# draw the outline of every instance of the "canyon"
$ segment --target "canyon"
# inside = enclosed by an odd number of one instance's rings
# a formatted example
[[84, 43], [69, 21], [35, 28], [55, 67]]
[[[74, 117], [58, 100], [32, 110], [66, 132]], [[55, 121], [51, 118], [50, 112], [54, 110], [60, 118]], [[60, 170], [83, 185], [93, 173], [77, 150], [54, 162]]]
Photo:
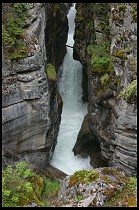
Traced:
[[[123, 167], [130, 175], [137, 176], [137, 108], [136, 104], [137, 58], [137, 8], [136, 3], [76, 3], [75, 33], [74, 35], [73, 56], [75, 60], [80, 61], [83, 66], [83, 77], [82, 82], [83, 94], [82, 101], [88, 103], [87, 115], [85, 116], [78, 134], [77, 140], [73, 148], [74, 155], [79, 155], [83, 158], [90, 157], [90, 162], [94, 168], [99, 167], [108, 166], [113, 167], [118, 166]], [[3, 161], [6, 163], [12, 163], [14, 157], [12, 153], [18, 156], [34, 163], [40, 168], [44, 170], [46, 169], [52, 157], [57, 141], [61, 119], [63, 105], [63, 101], [58, 88], [57, 77], [59, 69], [67, 52], [66, 48], [66, 44], [68, 37], [68, 28], [69, 30], [67, 15], [71, 5], [67, 3], [26, 3], [30, 6], [28, 12], [30, 15], [25, 22], [24, 31], [24, 41], [28, 49], [25, 57], [21, 59], [11, 59], [6, 55], [5, 46], [2, 47], [2, 139]], [[47, 71], [49, 63], [55, 67], [55, 78], [49, 77]]]

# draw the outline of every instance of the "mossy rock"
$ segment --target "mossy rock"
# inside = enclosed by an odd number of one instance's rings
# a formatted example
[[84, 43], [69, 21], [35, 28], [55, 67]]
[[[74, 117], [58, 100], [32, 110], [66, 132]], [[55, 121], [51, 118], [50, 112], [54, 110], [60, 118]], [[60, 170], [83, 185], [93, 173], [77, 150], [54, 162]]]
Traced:
[[88, 184], [93, 181], [94, 181], [99, 178], [99, 176], [98, 172], [93, 170], [91, 171], [83, 170], [81, 170], [76, 172], [70, 177], [69, 186], [70, 187], [71, 187], [76, 184], [83, 183], [81, 184], [86, 184], [84, 183]]
[[133, 57], [129, 57], [127, 61], [128, 64], [130, 69], [132, 72], [136, 72], [137, 70], [137, 57], [131, 56]]
[[50, 62], [48, 65], [47, 63], [46, 69], [46, 73], [49, 80], [55, 81], [57, 78], [57, 76], [55, 68]]
[[132, 6], [132, 14], [133, 22], [137, 22], [137, 3], [133, 3], [131, 4]]
[[136, 98], [137, 96], [137, 80], [133, 80], [131, 83], [124, 91], [120, 92], [118, 96], [116, 97], [119, 98], [123, 98], [124, 99], [129, 103], [133, 102]]
[[105, 175], [102, 175], [100, 178], [106, 182], [111, 183], [111, 181], [109, 177]]
[[111, 58], [109, 54], [110, 50], [110, 42], [108, 41], [104, 41], [106, 42], [101, 42], [98, 44], [94, 44], [88, 45], [87, 50], [87, 52], [90, 56], [90, 63], [92, 72], [96, 74], [103, 74], [108, 73], [112, 71], [113, 71], [113, 66]]
[[133, 177], [130, 177], [126, 183], [126, 187], [121, 191], [114, 196], [104, 204], [104, 207], [137, 207], [137, 178]]
[[83, 10], [83, 6], [80, 2], [80, 4], [78, 4], [76, 17], [76, 21], [79, 22], [84, 20]]
[[126, 7], [124, 3], [120, 3], [119, 5], [118, 3], [118, 9], [124, 12], [125, 12]]
[[[115, 168], [104, 167], [102, 170], [102, 174], [105, 175], [111, 175], [115, 177], [115, 178], [121, 182], [127, 183], [129, 180], [129, 178], [126, 172], [124, 171], [122, 171], [124, 170], [120, 168], [114, 169]], [[121, 172], [124, 172], [125, 176], [121, 175]]]
[[113, 54], [113, 56], [123, 59], [127, 58], [126, 57], [125, 50], [123, 49], [116, 49]]
[[116, 25], [119, 24], [117, 25], [122, 24], [124, 23], [124, 15], [126, 8], [125, 4], [123, 3], [119, 3], [121, 4], [117, 3], [115, 6], [115, 9], [112, 14], [112, 19], [115, 23]]

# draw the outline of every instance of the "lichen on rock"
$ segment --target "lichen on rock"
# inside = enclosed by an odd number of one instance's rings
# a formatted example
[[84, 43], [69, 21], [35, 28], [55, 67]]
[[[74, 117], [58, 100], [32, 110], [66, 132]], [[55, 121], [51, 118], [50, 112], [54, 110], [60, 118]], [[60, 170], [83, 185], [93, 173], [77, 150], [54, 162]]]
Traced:
[[[115, 201], [121, 197], [122, 193], [129, 189], [129, 184], [131, 188], [131, 179], [127, 174], [122, 168], [115, 168], [105, 167], [103, 168], [96, 168], [95, 170], [89, 171], [83, 170], [75, 172], [73, 175], [68, 176], [62, 181], [61, 186], [61, 187], [58, 198], [58, 206], [65, 207], [103, 207], [107, 205], [113, 206], [109, 204], [113, 201]], [[131, 204], [130, 203], [126, 204], [121, 201], [121, 206], [130, 206]], [[133, 193], [134, 200], [136, 200], [136, 195], [137, 194]], [[85, 177], [90, 181], [84, 181]], [[136, 184], [134, 185], [134, 189], [132, 192], [136, 189]], [[136, 206], [136, 202], [132, 205]], [[132, 187], [133, 185], [133, 180], [132, 182]]]

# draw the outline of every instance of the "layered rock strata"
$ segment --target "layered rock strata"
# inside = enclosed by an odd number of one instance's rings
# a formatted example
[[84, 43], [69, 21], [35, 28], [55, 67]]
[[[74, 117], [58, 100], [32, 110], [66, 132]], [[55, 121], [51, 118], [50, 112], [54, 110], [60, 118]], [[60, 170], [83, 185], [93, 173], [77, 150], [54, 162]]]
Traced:
[[[84, 120], [75, 145], [73, 149], [75, 155], [79, 154], [83, 157], [90, 154], [92, 164], [96, 167], [105, 164], [111, 166], [119, 165], [125, 168], [131, 175], [136, 175], [137, 169], [137, 120], [136, 97], [132, 100], [127, 100], [123, 97], [119, 97], [121, 91], [126, 90], [133, 81], [136, 81], [137, 61], [137, 39], [136, 4], [128, 3], [123, 4], [115, 3], [111, 4], [91, 3], [86, 3], [80, 4], [80, 3], [76, 5], [77, 12], [75, 33], [74, 58], [80, 61], [85, 67], [86, 72], [88, 76], [88, 98], [89, 102], [88, 109], [88, 113]], [[96, 69], [97, 66], [101, 67], [103, 61], [109, 61], [109, 57], [113, 63], [108, 67]], [[106, 162], [94, 162], [93, 157], [98, 152], [98, 160], [103, 160]], [[100, 62], [96, 64], [95, 56], [99, 56]], [[110, 49], [108, 54], [103, 55], [104, 51]], [[101, 47], [106, 44], [108, 41], [107, 49]], [[94, 50], [98, 48], [98, 52]]]
[[[46, 73], [46, 64], [52, 61], [47, 58], [50, 49], [46, 46], [46, 35], [50, 36], [51, 31], [48, 31], [48, 25], [51, 24], [52, 31], [56, 31], [56, 37], [59, 32], [59, 41], [56, 41], [57, 49], [54, 49], [53, 54], [56, 58], [58, 56], [58, 61], [53, 63], [58, 69], [59, 65], [62, 63], [65, 52], [65, 46], [67, 37], [67, 33], [61, 35], [61, 31], [67, 31], [68, 27], [66, 15], [67, 8], [62, 4], [63, 10], [59, 11], [59, 15], [51, 9], [52, 18], [52, 22], [48, 23], [49, 19], [48, 8], [49, 10], [51, 5], [42, 3], [31, 3], [29, 11], [30, 15], [26, 22], [25, 31], [25, 38], [24, 40], [27, 46], [28, 51], [26, 57], [17, 61], [8, 59], [3, 55], [2, 66], [3, 64], [2, 75], [2, 137], [3, 155], [8, 157], [8, 153], [7, 149], [20, 156], [23, 156], [27, 159], [37, 164], [40, 168], [45, 169], [50, 157], [50, 151], [56, 140], [60, 122], [60, 116], [62, 108], [62, 102], [58, 99], [60, 98], [57, 87], [57, 82], [55, 81], [50, 86]], [[59, 28], [54, 28], [53, 22], [55, 21], [60, 24], [62, 21], [64, 25], [59, 25]], [[62, 54], [58, 53], [59, 48], [63, 49]], [[54, 111], [54, 115], [50, 114]], [[51, 106], [52, 102], [54, 106]], [[62, 37], [62, 41], [60, 41]], [[51, 95], [53, 99], [52, 101]]]

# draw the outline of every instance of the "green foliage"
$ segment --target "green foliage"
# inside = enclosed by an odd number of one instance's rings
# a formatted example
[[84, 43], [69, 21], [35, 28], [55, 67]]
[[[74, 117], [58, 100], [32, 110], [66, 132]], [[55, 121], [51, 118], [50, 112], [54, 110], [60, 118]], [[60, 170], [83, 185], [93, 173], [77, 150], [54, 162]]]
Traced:
[[60, 188], [60, 184], [59, 181], [55, 180], [52, 180], [48, 178], [46, 178], [44, 185], [44, 190], [43, 188], [42, 196], [43, 198], [49, 195], [50, 196], [52, 196], [57, 195]]
[[116, 49], [113, 54], [113, 56], [123, 59], [126, 58], [125, 49]]
[[120, 191], [114, 196], [104, 204], [104, 207], [136, 207], [137, 205], [137, 178], [133, 177], [128, 177], [130, 178], [128, 182], [126, 182], [126, 187], [121, 191]]
[[114, 81], [114, 85], [117, 85], [115, 86], [119, 85], [120, 81], [121, 81], [120, 77], [119, 77], [115, 75], [114, 79], [113, 83]]
[[[24, 30], [25, 22], [29, 16], [28, 13], [29, 6], [25, 3], [13, 3], [15, 4], [11, 4], [3, 5], [3, 8], [2, 13], [3, 11], [2, 18], [2, 35], [4, 50], [5, 56], [10, 59], [13, 60], [13, 59], [17, 60], [25, 57], [27, 50], [26, 44], [25, 44], [23, 40], [24, 38]], [[5, 13], [6, 11], [6, 15]]]
[[124, 11], [125, 13], [125, 8], [126, 8], [124, 3], [120, 3], [118, 6], [118, 9]]
[[93, 170], [89, 171], [85, 170], [79, 170], [81, 171], [76, 171], [70, 178], [69, 187], [71, 187], [76, 184], [79, 183], [84, 183], [82, 184], [86, 183], [88, 184], [93, 181], [97, 179], [99, 176], [98, 172], [97, 172]]
[[119, 3], [121, 4], [117, 3], [115, 6], [115, 11], [114, 9], [112, 16], [112, 20], [116, 23], [114, 24], [119, 24], [117, 25], [122, 24], [124, 23], [124, 15], [126, 7], [124, 3]]
[[124, 99], [129, 103], [134, 101], [137, 96], [137, 80], [133, 80], [132, 82], [124, 91], [120, 92], [120, 95], [119, 93], [118, 98], [123, 98]]
[[92, 44], [87, 47], [87, 52], [91, 57], [90, 64], [91, 62], [91, 69], [93, 73], [99, 74], [103, 74], [111, 72], [113, 69], [113, 67], [111, 59], [109, 53], [110, 43], [108, 42], [103, 42], [105, 43], [101, 43], [97, 45], [96, 44]]
[[132, 3], [132, 15], [133, 21], [137, 22], [137, 3]]
[[102, 74], [106, 72], [108, 72], [112, 69], [110, 68], [109, 68], [111, 60], [109, 57], [101, 57], [103, 58], [99, 57], [96, 56], [96, 57], [91, 60], [91, 63], [92, 69], [94, 73], [98, 73], [101, 74], [102, 72]]
[[57, 199], [58, 193], [60, 189], [60, 182], [54, 179], [49, 179], [51, 178], [46, 177], [43, 190], [42, 194], [42, 198], [43, 202], [42, 203], [42, 207], [48, 207], [54, 204], [55, 204], [55, 203]]
[[[28, 164], [25, 162], [21, 162], [16, 165], [15, 169], [11, 169], [13, 168], [10, 166], [9, 166], [4, 170], [2, 172], [2, 206], [5, 207], [23, 207], [27, 205], [31, 202], [34, 202], [38, 204], [38, 206], [41, 206], [41, 194], [43, 186], [43, 179], [40, 177], [36, 175], [28, 168]], [[38, 189], [39, 187], [39, 191]]]
[[128, 182], [127, 185], [129, 188], [136, 188], [137, 186], [137, 178], [130, 176], [129, 184]]
[[99, 25], [102, 32], [102, 34], [103, 32], [105, 37], [105, 34], [107, 38], [108, 37], [110, 33], [109, 30], [109, 19], [108, 12], [110, 11], [110, 7], [109, 4], [105, 3], [93, 3], [93, 7], [94, 13], [97, 18], [98, 20], [99, 18]]
[[137, 57], [136, 56], [133, 56], [129, 57], [127, 61], [131, 71], [136, 72], [137, 70]]
[[84, 18], [83, 11], [83, 6], [81, 2], [79, 5], [78, 3], [77, 12], [77, 16], [76, 14], [77, 20], [77, 22], [83, 21], [85, 17]]
[[101, 85], [104, 86], [108, 85], [110, 79], [110, 75], [106, 73], [107, 74], [102, 75], [101, 78]]
[[77, 202], [78, 202], [83, 199], [83, 195], [77, 195]]
[[111, 183], [111, 181], [109, 177], [105, 175], [103, 175], [102, 174], [101, 179], [109, 183]]
[[54, 80], [55, 81], [57, 77], [55, 68], [50, 62], [48, 65], [47, 63], [46, 69], [46, 73], [49, 80]]

